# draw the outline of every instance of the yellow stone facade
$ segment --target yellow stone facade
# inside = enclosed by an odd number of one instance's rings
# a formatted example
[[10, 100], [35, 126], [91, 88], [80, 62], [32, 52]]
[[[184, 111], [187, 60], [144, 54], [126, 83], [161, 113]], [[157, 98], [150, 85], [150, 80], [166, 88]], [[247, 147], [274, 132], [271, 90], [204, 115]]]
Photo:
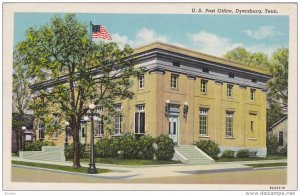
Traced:
[[[140, 89], [138, 77], [132, 78], [134, 83], [132, 89], [135, 94], [134, 99], [115, 103], [121, 103], [122, 122], [121, 127], [121, 134], [128, 132], [135, 133], [135, 112], [137, 112], [137, 105], [144, 105], [145, 122], [145, 133], [155, 137], [161, 134], [170, 134], [170, 128], [177, 131], [172, 138], [177, 145], [191, 145], [200, 140], [212, 140], [219, 144], [222, 151], [228, 149], [236, 151], [244, 148], [257, 152], [257, 156], [266, 156], [266, 81], [272, 77], [266, 71], [255, 68], [237, 64], [226, 60], [170, 45], [162, 43], [154, 43], [135, 50], [136, 67], [144, 66], [147, 70], [144, 75], [144, 87]], [[200, 110], [202, 109], [206, 115], [205, 125], [201, 125], [205, 127], [206, 134], [200, 134]], [[82, 142], [89, 143], [90, 129], [90, 123], [86, 123], [88, 124], [83, 126], [85, 130], [86, 138], [82, 138]], [[63, 145], [65, 136], [63, 132], [56, 140], [52, 140], [58, 145]], [[205, 92], [201, 92], [201, 80], [206, 83]], [[227, 122], [227, 118], [231, 119], [231, 125]], [[102, 137], [94, 137], [96, 141]], [[228, 130], [230, 135], [225, 136]], [[172, 74], [175, 78], [172, 82]], [[104, 135], [109, 135], [106, 131]]]

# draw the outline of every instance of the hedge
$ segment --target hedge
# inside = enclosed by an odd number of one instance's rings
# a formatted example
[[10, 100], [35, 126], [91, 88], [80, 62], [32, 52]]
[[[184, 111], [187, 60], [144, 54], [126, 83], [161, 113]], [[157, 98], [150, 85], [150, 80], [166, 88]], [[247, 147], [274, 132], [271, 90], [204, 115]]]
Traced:
[[222, 152], [222, 156], [220, 157], [225, 158], [234, 158], [234, 151], [230, 150], [226, 150]]
[[166, 135], [162, 135], [156, 138], [146, 135], [140, 137], [136, 137], [134, 134], [126, 133], [124, 135], [115, 137], [107, 138], [101, 138], [95, 145], [95, 157], [108, 157], [124, 159], [146, 159], [150, 160], [156, 158], [160, 160], [171, 160], [175, 152], [174, 147], [173, 141]]
[[219, 152], [220, 154], [220, 148], [219, 150], [218, 144], [211, 140], [201, 140], [197, 142], [196, 141], [196, 146], [203, 151], [208, 155], [214, 159], [217, 159], [218, 157]]
[[250, 151], [247, 149], [241, 149], [243, 150], [239, 150], [237, 153], [237, 157], [240, 158], [249, 158], [250, 156]]
[[52, 142], [44, 141], [46, 142], [42, 141], [33, 141], [35, 142], [25, 143], [24, 148], [23, 150], [26, 151], [40, 151], [42, 150], [42, 146], [54, 146], [56, 145]]

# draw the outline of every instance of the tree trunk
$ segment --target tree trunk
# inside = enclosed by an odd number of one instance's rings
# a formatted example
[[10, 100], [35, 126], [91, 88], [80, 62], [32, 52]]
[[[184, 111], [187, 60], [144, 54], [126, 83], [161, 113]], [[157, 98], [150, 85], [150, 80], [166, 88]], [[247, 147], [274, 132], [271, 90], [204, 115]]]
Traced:
[[81, 167], [80, 162], [80, 147], [79, 134], [78, 127], [80, 126], [77, 126], [77, 122], [73, 124], [76, 124], [72, 126], [73, 137], [74, 151], [73, 167], [75, 168], [79, 168]]

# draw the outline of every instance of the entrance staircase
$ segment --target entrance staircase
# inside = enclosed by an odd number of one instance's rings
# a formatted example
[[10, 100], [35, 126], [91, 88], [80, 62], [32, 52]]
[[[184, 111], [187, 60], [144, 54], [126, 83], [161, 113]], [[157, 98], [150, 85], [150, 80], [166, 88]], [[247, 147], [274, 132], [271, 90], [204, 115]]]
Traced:
[[49, 161], [56, 162], [65, 162], [64, 149], [64, 147], [54, 146], [42, 146], [42, 151], [20, 151], [19, 153], [19, 157], [24, 159], [35, 160]]
[[182, 162], [188, 164], [203, 164], [201, 165], [207, 164], [211, 164], [215, 162], [214, 160], [201, 150], [195, 146], [193, 145], [182, 145], [175, 147], [175, 151], [174, 158], [181, 161]]

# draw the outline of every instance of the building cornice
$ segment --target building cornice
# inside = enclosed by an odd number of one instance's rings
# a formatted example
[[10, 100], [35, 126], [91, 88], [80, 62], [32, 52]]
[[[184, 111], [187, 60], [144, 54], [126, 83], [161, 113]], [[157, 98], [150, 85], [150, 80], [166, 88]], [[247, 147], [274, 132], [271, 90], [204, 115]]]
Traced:
[[184, 48], [173, 45], [168, 44], [159, 42], [155, 42], [150, 44], [134, 49], [134, 55], [143, 54], [148, 51], [158, 50], [167, 51], [170, 53], [173, 53], [178, 55], [185, 56], [191, 58], [195, 58], [200, 60], [227, 66], [230, 67], [240, 69], [247, 71], [259, 73], [267, 76], [272, 77], [271, 76], [268, 71], [252, 66], [245, 65], [241, 64], [222, 58], [198, 52]]

